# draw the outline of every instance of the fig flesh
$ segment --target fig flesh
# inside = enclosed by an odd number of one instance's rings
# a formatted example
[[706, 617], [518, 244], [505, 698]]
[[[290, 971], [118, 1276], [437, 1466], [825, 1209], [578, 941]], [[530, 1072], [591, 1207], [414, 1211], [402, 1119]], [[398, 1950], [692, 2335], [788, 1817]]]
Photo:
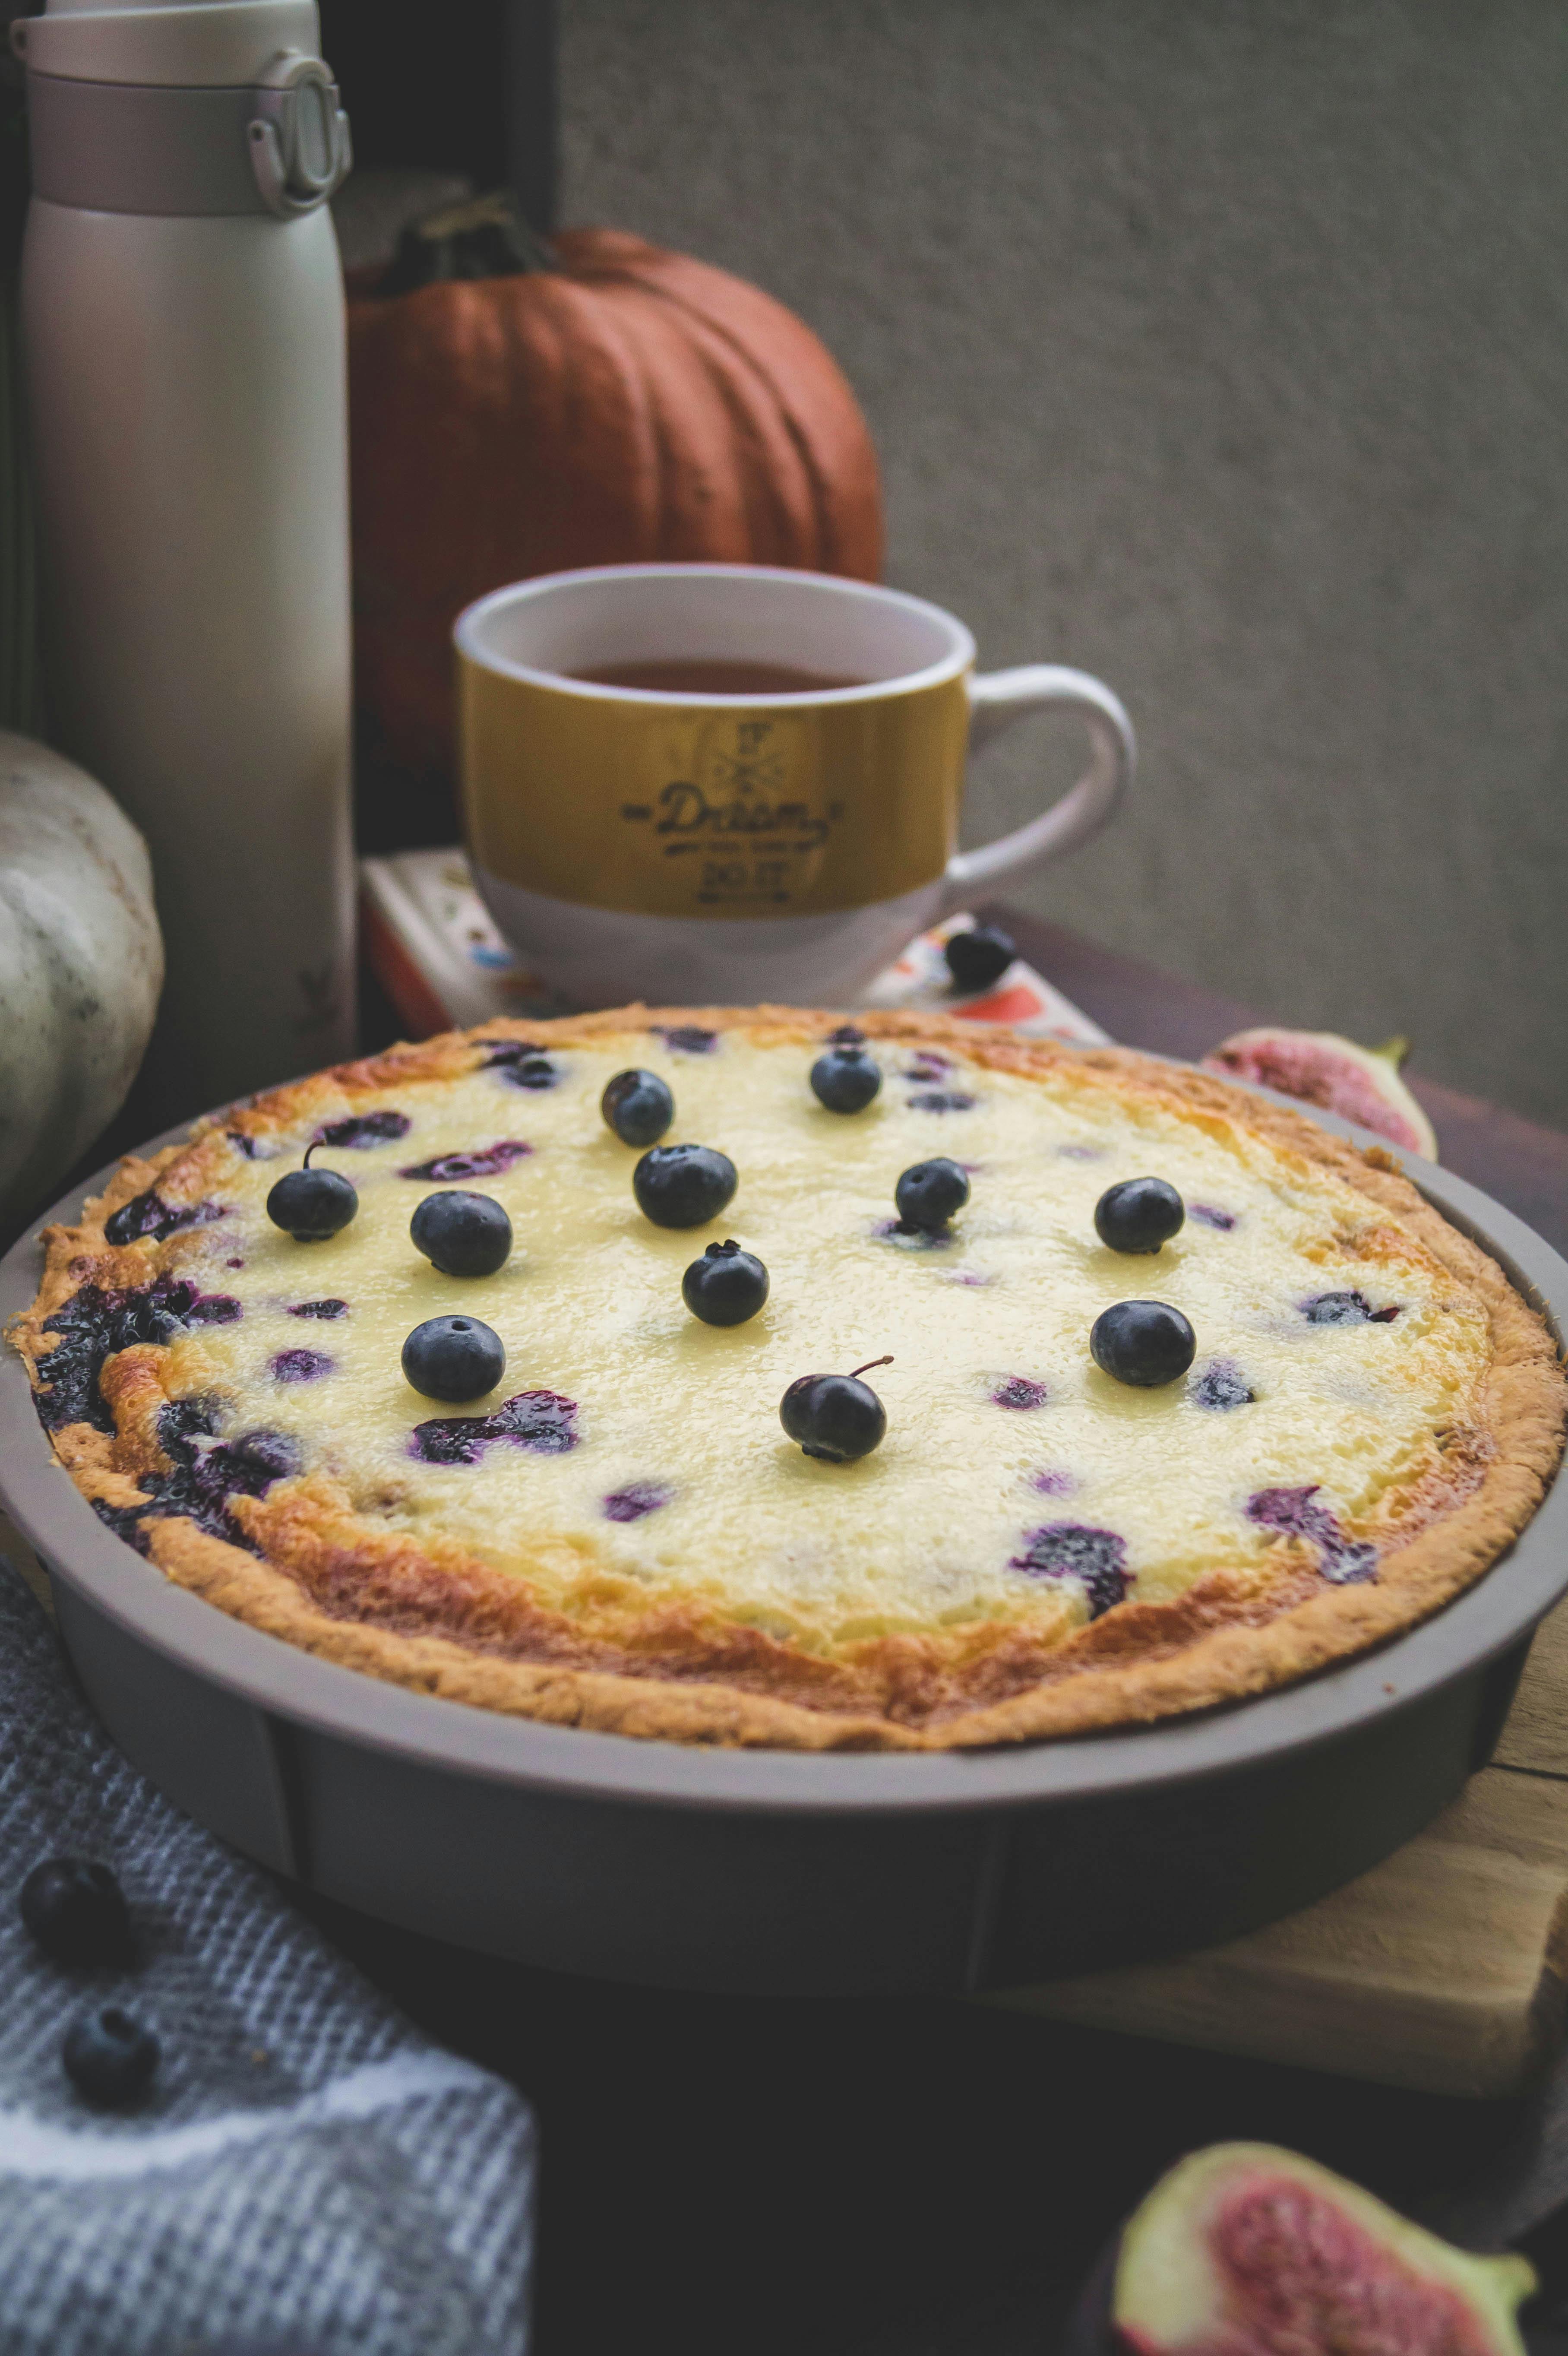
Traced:
[[1537, 2287], [1533, 2269], [1521, 2256], [1481, 2257], [1463, 2252], [1402, 2217], [1363, 2190], [1299, 2155], [1264, 2144], [1216, 2145], [1185, 2158], [1157, 2183], [1123, 2229], [1117, 2249], [1090, 2285], [1069, 2346], [1114, 2356], [1526, 2356], [1515, 2310]]
[[1367, 1049], [1338, 1034], [1260, 1027], [1233, 1033], [1201, 1059], [1201, 1069], [1262, 1086], [1342, 1116], [1406, 1149], [1435, 1161], [1438, 1142], [1426, 1114], [1400, 1077], [1400, 1066], [1408, 1051], [1408, 1042], [1394, 1038], [1377, 1049]]

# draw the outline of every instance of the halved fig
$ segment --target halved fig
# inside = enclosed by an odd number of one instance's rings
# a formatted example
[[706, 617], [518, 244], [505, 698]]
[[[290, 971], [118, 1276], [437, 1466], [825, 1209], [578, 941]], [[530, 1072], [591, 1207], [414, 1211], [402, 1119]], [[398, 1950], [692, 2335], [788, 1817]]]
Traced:
[[1407, 1040], [1396, 1037], [1371, 1050], [1337, 1034], [1261, 1027], [1232, 1033], [1202, 1059], [1200, 1068], [1264, 1087], [1337, 1113], [1409, 1150], [1435, 1161], [1438, 1144], [1428, 1117], [1400, 1077], [1400, 1066], [1409, 1051]]
[[1211, 2147], [1185, 2158], [1157, 2183], [1123, 2229], [1117, 2252], [1089, 2287], [1070, 2346], [1124, 2356], [1526, 2356], [1515, 2310], [1537, 2287], [1533, 2269], [1521, 2256], [1478, 2257], [1461, 2251], [1402, 2217], [1361, 2189], [1298, 2154], [1269, 2145], [1233, 2143]]

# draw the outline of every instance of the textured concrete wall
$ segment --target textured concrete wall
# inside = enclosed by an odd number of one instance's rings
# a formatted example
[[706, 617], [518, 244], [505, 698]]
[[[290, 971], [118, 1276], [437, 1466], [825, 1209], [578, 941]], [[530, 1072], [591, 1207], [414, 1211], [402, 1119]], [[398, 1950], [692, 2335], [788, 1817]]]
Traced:
[[[799, 309], [837, 352], [868, 408], [886, 463], [891, 578], [962, 612], [994, 666], [1044, 656], [1100, 670], [1125, 697], [1145, 744], [1137, 798], [1110, 834], [1022, 895], [1105, 940], [1237, 992], [1278, 1019], [1375, 1038], [1407, 1030], [1429, 1072], [1566, 1125], [1568, 626], [1568, 13], [1547, 0], [563, 0], [564, 218], [620, 222], [749, 274]], [[970, 834], [1018, 819], [1072, 751], [1036, 728], [976, 764]]]

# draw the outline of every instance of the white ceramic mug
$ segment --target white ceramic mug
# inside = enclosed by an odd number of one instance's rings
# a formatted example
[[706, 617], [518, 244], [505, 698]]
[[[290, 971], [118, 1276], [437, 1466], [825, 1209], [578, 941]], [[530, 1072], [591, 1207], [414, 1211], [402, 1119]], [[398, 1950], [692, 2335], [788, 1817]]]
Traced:
[[[920, 929], [1087, 840], [1107, 819], [1133, 773], [1136, 740], [1124, 706], [1103, 682], [1077, 670], [1040, 664], [976, 676], [974, 638], [959, 620], [924, 600], [860, 582], [791, 570], [714, 564], [640, 564], [553, 574], [497, 590], [469, 607], [456, 621], [463, 819], [475, 882], [503, 933], [564, 997], [587, 1005], [623, 1001], [836, 1003], [857, 996]], [[1079, 714], [1090, 737], [1090, 765], [1074, 786], [1026, 826], [970, 853], [955, 849], [966, 754], [1026, 712], [1066, 710]], [[735, 694], [607, 684], [573, 674], [663, 663], [769, 666], [855, 683]]]

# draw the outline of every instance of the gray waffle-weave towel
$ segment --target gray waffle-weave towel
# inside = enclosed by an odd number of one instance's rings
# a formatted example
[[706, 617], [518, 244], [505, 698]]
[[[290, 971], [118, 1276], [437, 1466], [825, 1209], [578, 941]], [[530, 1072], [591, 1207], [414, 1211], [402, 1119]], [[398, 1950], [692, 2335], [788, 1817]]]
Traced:
[[[169, 1805], [111, 1744], [74, 1689], [50, 1624], [14, 1569], [0, 1563], [0, 2356], [190, 2356], [229, 2341], [318, 2356], [521, 2356], [527, 2345], [536, 2154], [532, 2115], [510, 2087], [426, 2041], [300, 1919], [265, 1879]], [[48, 1961], [21, 1925], [16, 1897], [33, 1864], [61, 1852], [102, 1858], [122, 1879], [138, 1932], [139, 1964], [125, 1974], [67, 1970]], [[95, 2113], [75, 2094], [60, 2066], [60, 2040], [72, 2019], [108, 2000], [122, 2004], [155, 2029], [164, 2051], [153, 2094], [129, 2114]]]

